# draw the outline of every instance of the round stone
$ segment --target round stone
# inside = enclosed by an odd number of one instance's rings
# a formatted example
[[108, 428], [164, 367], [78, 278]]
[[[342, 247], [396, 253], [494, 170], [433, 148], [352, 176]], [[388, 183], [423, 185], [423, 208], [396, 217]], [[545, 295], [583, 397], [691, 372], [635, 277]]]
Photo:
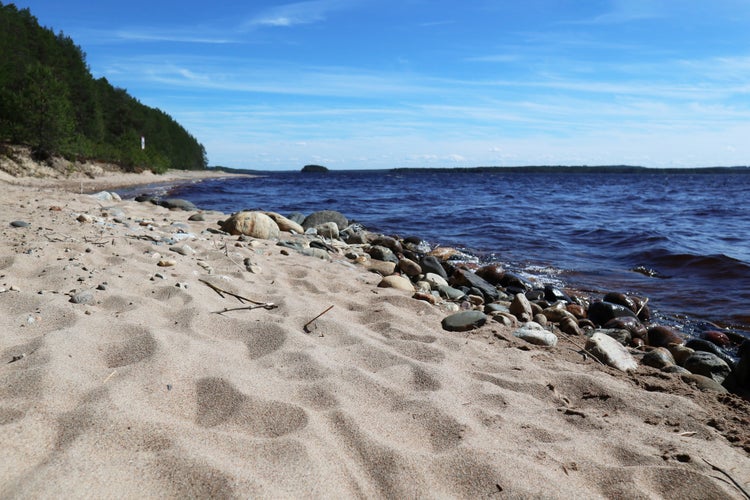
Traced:
[[487, 316], [480, 311], [472, 310], [463, 311], [450, 315], [442, 320], [442, 325], [445, 330], [452, 331], [468, 331], [484, 325], [487, 320]]
[[273, 239], [279, 237], [279, 226], [268, 216], [261, 212], [255, 211], [234, 213], [228, 220], [219, 223], [223, 230], [233, 235], [244, 235], [261, 239]]
[[405, 291], [415, 292], [415, 288], [409, 279], [405, 277], [397, 275], [392, 275], [388, 276], [385, 276], [378, 285], [378, 287], [385, 288], [392, 288]]
[[724, 360], [712, 353], [703, 351], [695, 351], [685, 362], [684, 367], [692, 373], [708, 377], [720, 384], [730, 375], [731, 369]]

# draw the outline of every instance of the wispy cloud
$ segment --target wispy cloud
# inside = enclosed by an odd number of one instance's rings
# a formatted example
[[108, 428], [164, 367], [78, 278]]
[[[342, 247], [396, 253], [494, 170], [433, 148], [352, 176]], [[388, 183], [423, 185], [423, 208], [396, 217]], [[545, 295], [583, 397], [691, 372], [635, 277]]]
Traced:
[[247, 27], [263, 26], [274, 27], [289, 27], [293, 26], [317, 23], [326, 20], [328, 13], [346, 8], [352, 3], [341, 0], [311, 0], [307, 1], [286, 4], [266, 10], [258, 14], [248, 21]]

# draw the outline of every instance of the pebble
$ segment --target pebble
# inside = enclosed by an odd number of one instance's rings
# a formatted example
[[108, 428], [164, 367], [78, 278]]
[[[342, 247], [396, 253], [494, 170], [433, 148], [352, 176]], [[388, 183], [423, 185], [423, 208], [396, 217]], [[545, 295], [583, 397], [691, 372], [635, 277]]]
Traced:
[[431, 274], [437, 275], [445, 280], [446, 286], [448, 277], [447, 273], [440, 262], [436, 257], [431, 255], [427, 255], [420, 260], [420, 265], [423, 271], [426, 275]]
[[647, 341], [648, 345], [656, 347], [666, 347], [670, 344], [684, 344], [683, 338], [670, 328], [665, 326], [656, 326], [648, 329], [647, 334]]
[[447, 281], [443, 277], [439, 275], [434, 273], [429, 272], [425, 274], [424, 281], [428, 282], [433, 289], [439, 289], [439, 287], [448, 287], [450, 286]]
[[624, 316], [631, 316], [635, 318], [636, 316], [634, 312], [625, 306], [604, 301], [599, 301], [591, 304], [588, 310], [588, 318], [596, 324], [603, 325], [615, 317]]
[[681, 379], [686, 383], [697, 388], [702, 391], [711, 391], [721, 393], [728, 393], [727, 389], [715, 380], [711, 378], [697, 374], [692, 373], [681, 375]]
[[175, 260], [167, 259], [162, 259], [158, 261], [157, 266], [162, 267], [170, 267], [175, 266], [177, 262]]
[[81, 214], [75, 219], [79, 222], [84, 223], [92, 223], [94, 218], [87, 214]]
[[202, 222], [206, 220], [204, 214], [202, 213], [197, 213], [188, 217], [188, 221], [198, 222]]
[[517, 293], [514, 297], [509, 307], [511, 314], [515, 315], [518, 320], [525, 323], [530, 321], [533, 317], [531, 305], [523, 293]]
[[390, 275], [383, 278], [378, 285], [378, 287], [383, 288], [392, 288], [405, 291], [414, 292], [415, 288], [409, 279], [402, 276], [396, 275]]
[[15, 220], [17, 221], [13, 221], [9, 224], [13, 227], [20, 228], [30, 227], [30, 223], [25, 221], [19, 220]]
[[169, 250], [184, 256], [187, 256], [195, 253], [195, 251], [188, 245], [182, 245], [180, 246], [173, 246], [169, 247]]
[[375, 259], [372, 259], [367, 262], [366, 266], [368, 271], [377, 273], [383, 276], [387, 276], [393, 274], [396, 268], [396, 263], [379, 260]]
[[458, 312], [447, 317], [442, 320], [442, 327], [448, 331], [468, 331], [479, 327], [485, 324], [487, 320], [487, 316], [480, 311], [472, 310]]
[[624, 372], [636, 370], [638, 365], [633, 357], [624, 346], [614, 339], [600, 332], [596, 332], [587, 340], [585, 348], [602, 362]]
[[438, 297], [435, 296], [431, 293], [427, 293], [422, 291], [418, 291], [411, 297], [417, 300], [420, 300], [428, 302], [433, 305], [436, 305], [438, 301]]
[[448, 285], [442, 285], [435, 287], [440, 294], [442, 296], [449, 300], [461, 300], [466, 294], [461, 290], [452, 287]]
[[412, 260], [407, 258], [403, 258], [399, 260], [398, 265], [399, 270], [405, 274], [410, 277], [416, 277], [423, 273], [422, 272], [421, 266]]
[[391, 262], [397, 264], [399, 260], [392, 250], [386, 247], [378, 245], [374, 245], [365, 251], [374, 259], [382, 261]]
[[482, 278], [489, 283], [495, 286], [499, 284], [504, 276], [505, 272], [501, 265], [495, 264], [490, 264], [477, 269], [476, 275]]
[[458, 285], [465, 286], [478, 290], [485, 299], [486, 301], [491, 302], [498, 299], [499, 297], [497, 289], [491, 284], [471, 271], [464, 269], [457, 269], [450, 278], [449, 283], [454, 286]]
[[525, 322], [522, 327], [513, 332], [514, 336], [532, 344], [553, 347], [557, 344], [558, 339], [556, 335], [549, 331], [545, 330], [543, 326], [535, 322]]
[[315, 226], [316, 231], [318, 235], [324, 238], [335, 239], [339, 239], [339, 226], [334, 222], [326, 222]]
[[77, 304], [87, 304], [93, 301], [94, 297], [92, 292], [88, 290], [82, 291], [71, 296], [70, 302]]

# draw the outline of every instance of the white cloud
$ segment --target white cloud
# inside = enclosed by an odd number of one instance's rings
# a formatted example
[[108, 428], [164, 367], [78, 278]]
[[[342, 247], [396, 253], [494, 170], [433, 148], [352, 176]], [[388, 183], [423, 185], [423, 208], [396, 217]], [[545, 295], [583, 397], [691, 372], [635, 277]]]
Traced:
[[247, 26], [289, 27], [299, 25], [312, 24], [326, 20], [328, 14], [333, 11], [340, 10], [347, 7], [350, 3], [343, 0], [312, 0], [300, 2], [292, 3], [271, 8], [253, 17], [247, 24]]

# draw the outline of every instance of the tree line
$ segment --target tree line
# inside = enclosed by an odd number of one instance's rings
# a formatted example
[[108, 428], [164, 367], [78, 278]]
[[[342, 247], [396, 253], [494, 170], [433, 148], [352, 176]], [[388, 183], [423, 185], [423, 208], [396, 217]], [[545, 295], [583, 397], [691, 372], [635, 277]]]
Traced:
[[[206, 150], [193, 136], [165, 112], [142, 104], [123, 89], [115, 87], [104, 78], [95, 79], [91, 74], [83, 52], [70, 37], [41, 26], [28, 9], [18, 9], [14, 4], [4, 5], [0, 2], [0, 142], [28, 145], [39, 160], [58, 154], [70, 160], [92, 159], [116, 163], [127, 170], [149, 169], [158, 173], [170, 168], [181, 169], [204, 169], [207, 165]], [[149, 141], [144, 150], [141, 146], [141, 136]]]

